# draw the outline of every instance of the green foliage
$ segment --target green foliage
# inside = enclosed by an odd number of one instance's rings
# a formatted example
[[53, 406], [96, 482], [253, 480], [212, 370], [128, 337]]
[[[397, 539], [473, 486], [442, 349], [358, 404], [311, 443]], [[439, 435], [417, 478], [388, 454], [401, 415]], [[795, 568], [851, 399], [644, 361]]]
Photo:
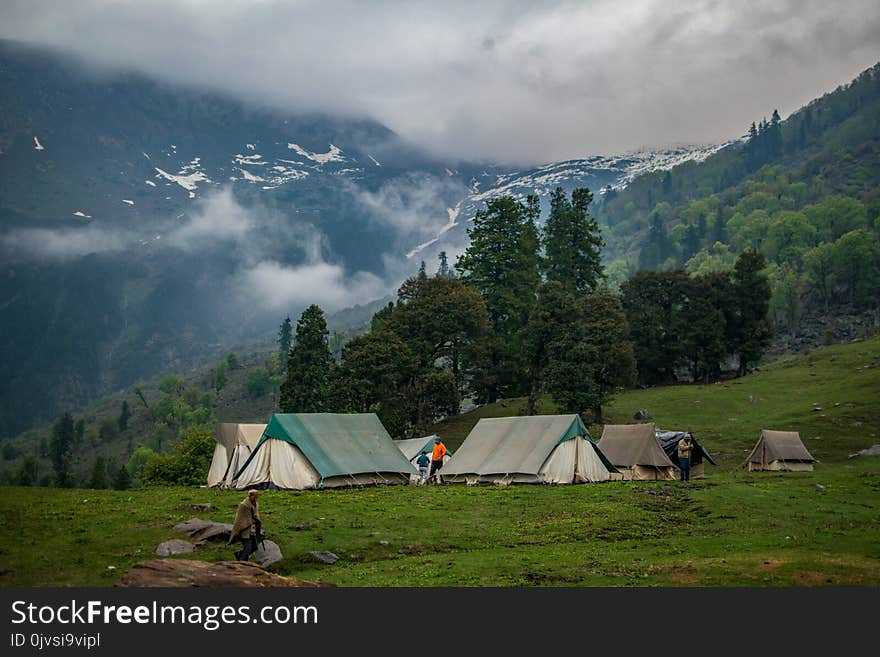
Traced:
[[292, 343], [292, 324], [289, 316], [287, 316], [280, 326], [277, 341], [279, 347], [278, 351], [279, 361], [282, 365], [282, 368], [286, 368]]
[[191, 428], [184, 432], [171, 454], [153, 454], [147, 460], [140, 475], [144, 484], [163, 484], [196, 485], [201, 484], [210, 465], [214, 450], [213, 429], [208, 426]]
[[[143, 472], [147, 464], [156, 454], [153, 450], [140, 444], [130, 456], [125, 468], [130, 478], [129, 485], [136, 484], [140, 484], [142, 481]], [[120, 478], [118, 473], [116, 479]], [[114, 488], [117, 488], [115, 481]]]
[[73, 478], [70, 468], [70, 457], [75, 438], [74, 422], [70, 413], [65, 413], [53, 426], [50, 444], [50, 456], [55, 476], [56, 485], [60, 487], [73, 487]]
[[[606, 197], [597, 210], [601, 223], [613, 227], [615, 255], [629, 255], [638, 248], [641, 269], [667, 270], [676, 265], [696, 274], [727, 270], [736, 255], [752, 250], [762, 252], [771, 265], [774, 303], [773, 318], [786, 328], [794, 327], [801, 312], [850, 312], [845, 306], [867, 309], [877, 307], [880, 291], [873, 246], [880, 234], [880, 157], [880, 133], [876, 119], [880, 112], [880, 65], [875, 65], [850, 83], [814, 101], [782, 122], [778, 113], [751, 126], [746, 144], [733, 144], [699, 164], [689, 162], [670, 171], [643, 175], [617, 194]], [[832, 257], [834, 244], [839, 246], [837, 258]], [[859, 230], [858, 237], [840, 240]]]
[[559, 281], [572, 293], [585, 294], [593, 291], [603, 276], [600, 254], [603, 242], [598, 225], [588, 210], [594, 198], [587, 188], [574, 189], [569, 200], [560, 186], [551, 194], [550, 213], [542, 232], [542, 242], [544, 253], [542, 268], [546, 280]]
[[39, 474], [40, 470], [39, 463], [33, 456], [27, 455], [23, 460], [14, 478], [15, 485], [24, 486], [35, 486], [39, 480]]
[[234, 352], [230, 352], [226, 358], [226, 366], [228, 370], [238, 370], [241, 366], [237, 356]]
[[91, 475], [87, 487], [93, 489], [104, 489], [109, 487], [107, 472], [107, 464], [103, 456], [97, 456], [93, 465]]
[[112, 483], [112, 488], [116, 490], [129, 490], [132, 486], [132, 478], [128, 468], [124, 465], [119, 468], [119, 469], [114, 476]]
[[560, 281], [549, 281], [538, 287], [536, 302], [523, 335], [523, 349], [529, 372], [529, 395], [525, 410], [525, 415], [534, 415], [537, 410], [537, 402], [544, 388], [545, 371], [555, 353], [565, 347], [559, 343], [567, 338], [579, 319], [574, 296]]
[[211, 370], [209, 384], [218, 396], [228, 382], [227, 369], [226, 360]]
[[123, 432], [127, 430], [129, 421], [131, 417], [131, 412], [127, 400], [123, 400], [121, 404], [120, 415], [118, 416], [117, 425], [119, 432]]
[[328, 331], [323, 311], [314, 304], [304, 310], [297, 323], [294, 344], [290, 351], [287, 363], [287, 378], [281, 386], [280, 407], [283, 412], [295, 412], [306, 413], [324, 411], [326, 405], [328, 380], [333, 359], [328, 346]]
[[101, 441], [106, 443], [115, 439], [119, 435], [118, 420], [116, 421], [111, 417], [106, 417], [101, 420], [98, 432], [98, 436]]
[[468, 232], [470, 243], [464, 254], [459, 257], [456, 266], [460, 279], [480, 292], [485, 303], [496, 340], [486, 351], [486, 360], [483, 367], [486, 376], [475, 384], [479, 386], [477, 397], [482, 400], [494, 401], [499, 395], [506, 396], [523, 390], [525, 368], [519, 346], [520, 334], [528, 319], [534, 300], [534, 294], [540, 280], [537, 231], [535, 222], [539, 214], [538, 199], [531, 195], [525, 205], [516, 201], [511, 197], [503, 197], [489, 200], [485, 209], [478, 210]]
[[15, 459], [18, 454], [15, 446], [8, 442], [4, 442], [2, 450], [2, 457], [4, 461], [10, 461]]

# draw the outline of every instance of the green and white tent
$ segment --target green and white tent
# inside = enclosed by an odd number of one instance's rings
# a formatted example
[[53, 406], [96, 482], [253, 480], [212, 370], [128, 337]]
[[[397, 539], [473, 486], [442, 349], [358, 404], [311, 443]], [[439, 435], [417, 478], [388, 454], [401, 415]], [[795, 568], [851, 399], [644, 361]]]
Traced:
[[467, 437], [455, 454], [439, 472], [445, 482], [475, 484], [545, 483], [564, 484], [608, 481], [615, 469], [591, 438], [586, 427], [578, 415], [546, 415], [538, 416], [481, 419]]
[[274, 414], [268, 423], [261, 439], [237, 475], [235, 487], [239, 489], [266, 487], [284, 489], [307, 489], [399, 483], [406, 484], [417, 471], [396, 446], [375, 414], [298, 413], [294, 414]]

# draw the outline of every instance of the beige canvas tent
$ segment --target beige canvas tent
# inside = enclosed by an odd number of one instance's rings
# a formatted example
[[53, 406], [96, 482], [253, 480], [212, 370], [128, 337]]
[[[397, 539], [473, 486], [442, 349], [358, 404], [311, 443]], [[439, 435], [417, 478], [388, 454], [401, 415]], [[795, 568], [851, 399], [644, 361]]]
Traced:
[[300, 413], [296, 414], [274, 414], [266, 428], [260, 441], [237, 475], [236, 489], [252, 488], [304, 489], [398, 483], [406, 484], [417, 471], [394, 444], [388, 433], [375, 414]]
[[234, 483], [234, 476], [247, 459], [260, 440], [266, 425], [262, 424], [218, 423], [214, 433], [215, 446], [214, 453], [207, 477], [207, 485], [211, 487], [216, 486], [231, 487]]
[[675, 480], [677, 476], [676, 468], [658, 442], [654, 424], [635, 424], [631, 425], [605, 425], [602, 436], [598, 444], [603, 453], [619, 471], [623, 480]]
[[748, 458], [748, 471], [764, 470], [783, 471], [812, 471], [814, 459], [804, 445], [798, 432], [784, 431], [762, 430], [758, 441]]
[[439, 472], [444, 482], [475, 484], [545, 483], [564, 484], [607, 481], [615, 470], [592, 439], [578, 415], [482, 418], [467, 437], [461, 446]]

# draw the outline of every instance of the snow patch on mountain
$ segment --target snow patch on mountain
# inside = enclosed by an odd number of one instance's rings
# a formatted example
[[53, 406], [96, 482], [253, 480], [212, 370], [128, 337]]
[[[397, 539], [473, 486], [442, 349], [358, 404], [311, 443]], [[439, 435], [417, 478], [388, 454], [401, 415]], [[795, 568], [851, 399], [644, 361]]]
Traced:
[[195, 192], [198, 188], [198, 182], [212, 182], [202, 170], [199, 157], [196, 157], [190, 162], [182, 167], [177, 174], [171, 174], [157, 167], [154, 167], [158, 174], [157, 177], [162, 177], [180, 186], [184, 189], [190, 192]]
[[368, 154], [368, 158], [377, 166], [381, 167], [381, 165], [372, 155]]
[[342, 162], [348, 159], [341, 155], [342, 150], [333, 144], [329, 144], [329, 150], [325, 153], [316, 153], [309, 151], [294, 143], [288, 143], [287, 148], [294, 151], [298, 154], [321, 165], [331, 162]]
[[82, 218], [91, 218], [91, 215], [86, 214], [81, 211], [76, 211], [71, 214], [74, 216]]
[[34, 136], [33, 139], [35, 144], [34, 149], [40, 151], [45, 150], [43, 146], [40, 142], [36, 136]]
[[122, 202], [131, 206], [135, 205], [134, 204], [134, 201], [127, 199], [122, 199]]

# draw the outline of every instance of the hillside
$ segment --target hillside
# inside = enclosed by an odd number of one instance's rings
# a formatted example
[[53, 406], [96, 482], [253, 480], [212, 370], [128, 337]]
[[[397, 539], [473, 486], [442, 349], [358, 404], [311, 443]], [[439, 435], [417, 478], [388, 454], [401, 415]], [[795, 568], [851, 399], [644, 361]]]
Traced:
[[[732, 469], [738, 466], [753, 446], [761, 429], [769, 428], [799, 431], [812, 455], [823, 461], [841, 461], [854, 452], [880, 442], [880, 336], [869, 340], [819, 349], [809, 354], [783, 357], [742, 378], [709, 385], [683, 385], [630, 390], [620, 393], [605, 410], [607, 423], [631, 423], [637, 410], [646, 410], [660, 429], [692, 430], [717, 459], [722, 469]], [[458, 447], [480, 418], [521, 415], [526, 399], [512, 399], [485, 406], [437, 424], [433, 429], [452, 450]], [[556, 411], [545, 397], [539, 407], [539, 414], [550, 414]], [[601, 438], [601, 426], [591, 426], [590, 430], [595, 439]]]
[[233, 346], [267, 339], [285, 314], [296, 315], [312, 301], [332, 312], [383, 297], [425, 260], [433, 265], [438, 251], [461, 246], [476, 208], [495, 195], [537, 193], [545, 199], [555, 186], [623, 187], [639, 173], [709, 156], [717, 147], [684, 147], [619, 156], [595, 157], [516, 169], [491, 163], [450, 162], [421, 151], [370, 118], [287, 112], [200, 88], [176, 86], [130, 72], [96, 72], [67, 57], [9, 41], [0, 41], [0, 324], [5, 330], [0, 358], [0, 437], [8, 436], [150, 377], [214, 362]]
[[699, 275], [731, 269], [737, 255], [747, 250], [758, 250], [766, 256], [773, 295], [770, 312], [785, 347], [795, 343], [819, 344], [829, 316], [879, 326], [876, 311], [880, 297], [880, 101], [880, 63], [843, 86], [817, 99], [782, 121], [777, 112], [750, 127], [748, 137], [698, 163], [686, 163], [665, 173], [647, 173], [619, 192], [611, 190], [596, 209], [615, 260], [608, 268], [617, 283], [636, 270], [668, 270], [680, 268]]

